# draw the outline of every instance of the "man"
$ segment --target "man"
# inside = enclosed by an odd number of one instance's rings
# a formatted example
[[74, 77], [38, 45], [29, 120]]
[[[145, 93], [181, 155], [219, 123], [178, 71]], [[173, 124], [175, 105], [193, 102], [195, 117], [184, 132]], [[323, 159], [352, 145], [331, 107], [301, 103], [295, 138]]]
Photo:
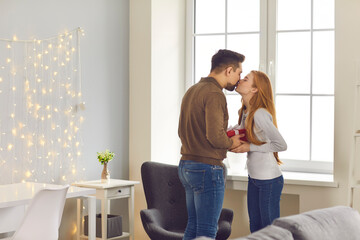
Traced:
[[185, 94], [182, 101], [178, 133], [182, 143], [181, 152], [182, 156], [179, 165], [179, 177], [185, 189], [188, 215], [188, 221], [183, 240], [193, 239], [197, 237], [204, 236], [215, 239], [217, 231], [217, 224], [221, 211], [224, 197], [225, 185], [223, 160], [226, 156], [227, 150], [240, 145], [240, 137], [244, 135], [236, 135], [228, 139], [226, 132], [228, 121], [228, 115], [226, 98], [223, 92], [223, 88], [233, 91], [239, 80], [242, 72], [242, 63], [245, 58], [243, 55], [229, 50], [219, 50], [212, 58], [211, 71], [207, 78], [202, 78], [199, 82], [191, 87]]

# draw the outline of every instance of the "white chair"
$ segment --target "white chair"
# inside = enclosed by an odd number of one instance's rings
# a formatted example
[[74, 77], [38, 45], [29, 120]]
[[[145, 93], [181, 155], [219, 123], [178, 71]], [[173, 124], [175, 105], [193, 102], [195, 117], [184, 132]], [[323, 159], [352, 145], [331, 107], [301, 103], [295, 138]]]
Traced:
[[62, 216], [66, 198], [66, 194], [69, 187], [69, 185], [58, 188], [49, 188], [43, 189], [36, 193], [29, 205], [26, 212], [24, 217], [19, 227], [15, 232], [13, 236], [6, 239], [13, 240], [58, 240], [58, 230], [60, 226]]

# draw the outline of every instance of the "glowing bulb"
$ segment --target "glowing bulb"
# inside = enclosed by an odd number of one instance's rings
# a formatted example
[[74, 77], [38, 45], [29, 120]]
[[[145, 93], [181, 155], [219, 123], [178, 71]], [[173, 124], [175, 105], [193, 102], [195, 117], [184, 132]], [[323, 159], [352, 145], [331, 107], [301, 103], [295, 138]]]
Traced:
[[45, 65], [45, 70], [48, 70], [49, 68], [49, 66]]
[[52, 164], [52, 162], [49, 161], [48, 164], [50, 167]]
[[43, 55], [39, 53], [37, 56], [40, 60], [42, 56]]
[[77, 51], [76, 50], [74, 47], [70, 50], [73, 52]]
[[12, 144], [8, 144], [7, 148], [9, 152], [10, 151], [11, 151], [13, 147], [13, 145]]
[[80, 156], [81, 154], [81, 152], [79, 150], [77, 153], [77, 156]]
[[47, 92], [45, 88], [42, 89], [42, 93], [44, 96]]
[[12, 88], [12, 91], [16, 91], [16, 87], [14, 85]]
[[74, 169], [72, 169], [72, 173], [75, 174], [76, 174], [76, 170]]
[[48, 48], [51, 49], [52, 48], [52, 44], [48, 44]]
[[57, 74], [57, 72], [56, 72], [53, 73], [55, 77]]
[[32, 175], [30, 171], [28, 171], [30, 170], [26, 171], [25, 176], [28, 178], [32, 176], [30, 175]]
[[79, 146], [79, 142], [77, 142], [75, 144], [77, 148]]
[[53, 61], [57, 61], [57, 57], [55, 57], [54, 56]]
[[11, 61], [10, 57], [9, 59], [8, 57], [6, 60], [7, 63], [10, 63]]
[[10, 49], [11, 47], [11, 45], [9, 44], [7, 44], [7, 48]]
[[15, 117], [15, 114], [13, 113], [11, 113], [10, 117], [13, 118]]
[[13, 136], [16, 136], [17, 135], [17, 131], [16, 128], [13, 128], [12, 131]]
[[0, 82], [4, 81], [3, 80], [0, 76]]
[[15, 34], [13, 37], [13, 41], [17, 41], [17, 38]]

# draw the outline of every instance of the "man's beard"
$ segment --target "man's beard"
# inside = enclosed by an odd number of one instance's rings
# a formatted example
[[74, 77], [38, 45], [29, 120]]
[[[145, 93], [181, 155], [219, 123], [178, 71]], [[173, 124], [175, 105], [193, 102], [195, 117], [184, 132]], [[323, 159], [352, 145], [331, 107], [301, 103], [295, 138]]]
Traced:
[[233, 91], [235, 89], [236, 85], [237, 84], [233, 85], [229, 83], [228, 83], [226, 87], [224, 88], [229, 91]]

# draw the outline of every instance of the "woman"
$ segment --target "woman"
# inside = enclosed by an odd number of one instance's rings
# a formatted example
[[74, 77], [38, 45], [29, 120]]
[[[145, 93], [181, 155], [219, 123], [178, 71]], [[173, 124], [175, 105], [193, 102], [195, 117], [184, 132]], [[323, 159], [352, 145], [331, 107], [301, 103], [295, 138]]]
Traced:
[[250, 222], [250, 231], [254, 232], [263, 228], [271, 224], [274, 219], [280, 217], [280, 198], [283, 187], [283, 177], [279, 165], [282, 163], [278, 156], [278, 151], [285, 151], [287, 147], [286, 143], [277, 128], [275, 108], [271, 84], [269, 78], [265, 73], [258, 71], [251, 71], [245, 78], [240, 80], [237, 86], [236, 90], [242, 97], [242, 106], [239, 112], [239, 126], [246, 129], [246, 135], [248, 142], [243, 140], [240, 146], [231, 150], [231, 151], [239, 153], [247, 152], [248, 186], [247, 197], [248, 211]]

